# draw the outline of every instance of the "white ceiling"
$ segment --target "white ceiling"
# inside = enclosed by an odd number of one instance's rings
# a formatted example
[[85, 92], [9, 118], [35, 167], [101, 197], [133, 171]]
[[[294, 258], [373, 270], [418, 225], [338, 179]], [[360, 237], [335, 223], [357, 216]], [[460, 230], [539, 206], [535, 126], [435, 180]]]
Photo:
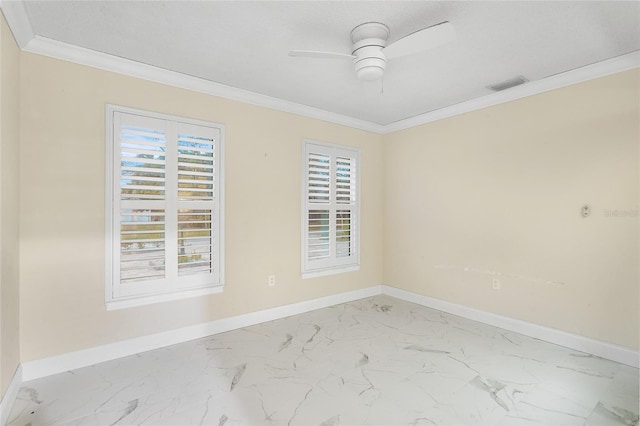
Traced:
[[[33, 35], [55, 40], [299, 104], [380, 125], [385, 125], [491, 94], [487, 86], [522, 75], [533, 82], [561, 73], [640, 50], [640, 1], [503, 2], [401, 1], [254, 1], [28, 1], [23, 6]], [[319, 50], [351, 53], [350, 30], [357, 25], [369, 21], [384, 22], [391, 30], [388, 44], [421, 28], [449, 20], [457, 31], [457, 42], [420, 54], [396, 59], [387, 64], [383, 95], [373, 96], [365, 93], [349, 61], [294, 58], [287, 56], [291, 49]]]

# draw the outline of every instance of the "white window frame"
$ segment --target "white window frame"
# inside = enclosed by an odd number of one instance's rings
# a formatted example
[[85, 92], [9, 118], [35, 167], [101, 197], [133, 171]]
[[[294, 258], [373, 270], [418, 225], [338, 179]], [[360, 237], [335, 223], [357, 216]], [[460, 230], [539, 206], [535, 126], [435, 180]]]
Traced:
[[[105, 122], [106, 131], [105, 156], [105, 304], [107, 311], [187, 298], [222, 292], [224, 285], [224, 228], [224, 149], [225, 129], [221, 124], [107, 104]], [[177, 266], [166, 265], [169, 275], [162, 279], [152, 281], [144, 281], [135, 284], [135, 292], [120, 289], [119, 263], [120, 259], [120, 148], [115, 129], [117, 113], [139, 116], [143, 118], [161, 120], [165, 121], [168, 128], [177, 135], [178, 126], [196, 126], [212, 128], [219, 132], [219, 138], [216, 142], [216, 157], [214, 183], [214, 199], [209, 205], [215, 218], [211, 223], [212, 232], [215, 236], [212, 250], [214, 269], [216, 273], [206, 274], [196, 277], [178, 277]], [[165, 216], [178, 209], [177, 183], [172, 184], [166, 183], [167, 189], [165, 200]], [[177, 231], [175, 224], [165, 228], [165, 242], [177, 242]], [[177, 172], [177, 159], [171, 160], [167, 156], [165, 169], [174, 168]], [[171, 244], [165, 243], [166, 248]], [[170, 254], [165, 255], [168, 260]]]
[[[311, 140], [303, 139], [301, 149], [302, 189], [301, 204], [302, 208], [301, 219], [301, 274], [303, 279], [354, 271], [358, 271], [360, 267], [360, 182], [360, 152], [358, 148]], [[336, 258], [336, 227], [335, 216], [330, 213], [330, 259], [319, 261], [310, 261], [308, 254], [308, 232], [309, 210], [327, 209], [334, 214], [337, 209], [345, 208], [345, 204], [337, 204], [334, 197], [336, 185], [335, 164], [337, 156], [355, 159], [355, 203], [349, 204], [348, 209], [352, 211], [350, 231], [351, 255], [347, 258]], [[331, 159], [330, 185], [331, 201], [327, 204], [316, 204], [309, 202], [308, 191], [309, 186], [308, 157], [310, 153], [329, 155]]]

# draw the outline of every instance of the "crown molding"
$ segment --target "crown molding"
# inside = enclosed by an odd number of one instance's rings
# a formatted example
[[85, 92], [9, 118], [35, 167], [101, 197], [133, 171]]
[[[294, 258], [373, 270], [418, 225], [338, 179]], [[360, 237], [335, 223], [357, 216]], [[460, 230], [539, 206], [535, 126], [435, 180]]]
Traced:
[[481, 109], [549, 91], [635, 68], [640, 67], [640, 51], [635, 51], [630, 53], [554, 75], [482, 97], [463, 102], [383, 126], [382, 134], [387, 134], [407, 129], [432, 122]]
[[342, 125], [357, 129], [378, 133], [382, 133], [382, 126], [365, 121], [284, 100], [218, 83], [192, 76], [123, 58], [39, 36], [35, 36], [23, 49], [25, 51], [117, 73], [215, 96], [311, 118]]
[[22, 0], [0, 0], [0, 9], [4, 15], [6, 20], [17, 43], [20, 48], [24, 49], [33, 38], [34, 34]]
[[470, 100], [384, 125], [371, 122], [260, 94], [130, 60], [43, 37], [34, 35], [22, 0], [0, 0], [0, 7], [19, 46], [25, 51], [134, 77], [245, 103], [380, 134], [388, 134], [462, 114], [489, 107], [627, 70], [640, 67], [640, 51], [636, 51], [610, 59], [551, 76], [479, 98]]

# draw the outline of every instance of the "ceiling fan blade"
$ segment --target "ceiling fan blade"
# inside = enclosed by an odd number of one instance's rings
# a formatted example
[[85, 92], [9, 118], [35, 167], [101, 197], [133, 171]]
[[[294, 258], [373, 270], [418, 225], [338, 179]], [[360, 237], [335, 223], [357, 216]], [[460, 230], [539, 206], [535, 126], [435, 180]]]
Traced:
[[456, 36], [455, 30], [453, 26], [450, 22], [447, 21], [419, 30], [400, 39], [384, 48], [383, 52], [387, 59], [391, 59], [424, 51], [446, 44], [455, 40]]
[[355, 57], [354, 55], [346, 54], [331, 52], [315, 51], [301, 50], [293, 50], [289, 52], [289, 56], [296, 57], [323, 58], [321, 59], [354, 59]]

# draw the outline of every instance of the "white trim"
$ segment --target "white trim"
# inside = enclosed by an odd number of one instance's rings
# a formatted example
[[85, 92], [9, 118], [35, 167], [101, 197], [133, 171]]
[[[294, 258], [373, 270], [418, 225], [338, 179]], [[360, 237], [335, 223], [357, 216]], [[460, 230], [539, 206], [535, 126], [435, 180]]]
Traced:
[[640, 67], [640, 50], [558, 74], [539, 80], [532, 81], [516, 87], [464, 102], [406, 119], [383, 126], [382, 134], [387, 134], [470, 112], [553, 90], [635, 68]]
[[8, 423], [9, 417], [14, 404], [23, 381], [22, 365], [19, 365], [15, 372], [13, 377], [5, 393], [0, 402], [0, 426], [4, 426]]
[[119, 358], [130, 355], [237, 329], [306, 312], [381, 294], [381, 285], [366, 288], [296, 303], [213, 321], [113, 343], [23, 363], [23, 380], [27, 381]]
[[34, 35], [29, 19], [24, 6], [23, 1], [11, 0], [0, 0], [0, 8], [3, 13], [17, 44], [21, 48], [25, 48], [29, 42], [33, 39]]
[[223, 285], [219, 285], [219, 286], [195, 289], [182, 290], [170, 293], [145, 296], [135, 297], [124, 299], [108, 300], [105, 302], [106, 310], [109, 311], [129, 308], [164, 302], [179, 300], [189, 298], [221, 293], [225, 290]]
[[257, 93], [214, 82], [108, 54], [61, 42], [36, 35], [24, 48], [25, 51], [109, 71], [207, 94], [307, 117], [368, 131], [380, 133], [382, 126], [365, 121]]
[[[268, 309], [182, 328], [140, 337], [23, 363], [16, 374], [11, 386], [16, 394], [22, 381], [27, 381], [159, 348], [286, 317], [382, 294], [515, 332], [565, 347], [595, 355], [638, 368], [639, 364], [639, 352], [632, 349], [515, 319], [502, 316], [384, 285], [378, 285], [366, 288]], [[10, 394], [9, 390], [5, 396]]]
[[[26, 51], [143, 79], [272, 109], [346, 126], [379, 134], [387, 134], [492, 106], [616, 73], [640, 67], [640, 51], [635, 51], [630, 53], [534, 81], [507, 90], [464, 102], [385, 125], [378, 124], [334, 113], [198, 78], [65, 43], [39, 36], [35, 36], [22, 48]], [[9, 24], [13, 29], [13, 20]]]
[[[224, 232], [224, 215], [219, 213], [224, 209], [224, 125], [211, 122], [108, 104], [106, 104], [105, 127], [105, 157], [106, 161], [105, 204], [105, 304], [108, 311], [217, 293], [223, 291], [224, 281]], [[212, 203], [208, 201], [200, 208], [210, 208], [212, 213], [212, 230], [217, 241], [213, 246], [212, 256], [216, 265], [211, 273], [200, 276], [179, 277], [177, 269], [177, 245], [168, 245], [165, 249], [166, 259], [174, 259], [174, 263], [166, 261], [166, 277], [152, 281], [141, 281], [134, 284], [126, 284], [129, 290], [125, 292], [119, 278], [120, 237], [119, 233], [120, 223], [119, 212], [122, 201], [118, 195], [120, 186], [118, 177], [120, 165], [119, 146], [114, 139], [121, 123], [119, 121], [126, 116], [134, 120], [152, 120], [148, 125], [166, 129], [167, 152], [173, 152], [173, 155], [167, 155], [166, 163], [167, 174], [173, 177], [165, 182], [167, 192], [163, 207], [168, 215], [181, 206], [177, 196], [177, 137], [180, 126], [198, 126], [197, 133], [203, 128], [214, 131], [217, 135], [214, 145], [217, 151], [217, 157], [215, 171], [215, 198]], [[177, 216], [173, 220], [165, 219], [166, 234], [176, 236]], [[176, 252], [169, 252], [172, 247]]]
[[[302, 279], [307, 279], [320, 277], [325, 276], [338, 274], [342, 273], [359, 271], [361, 265], [357, 264], [358, 265], [349, 265], [341, 267], [334, 267], [321, 270], [314, 270], [302, 273], [301, 275]], [[302, 259], [302, 260], [304, 264], [304, 259]]]
[[640, 369], [640, 352], [629, 348], [555, 329], [503, 316], [434, 298], [389, 286], [383, 285], [382, 290], [383, 294], [462, 317], [487, 324], [572, 349], [591, 354], [631, 366]]
[[68, 61], [130, 76], [238, 101], [380, 134], [387, 134], [529, 96], [631, 69], [640, 67], [640, 50], [623, 55], [534, 81], [500, 92], [422, 114], [385, 125], [378, 124], [338, 114], [210, 81], [77, 46], [40, 36], [34, 34], [22, 0], [0, 0], [0, 6], [19, 46], [25, 51]]
[[[110, 310], [110, 305], [109, 301], [113, 298], [112, 286], [113, 280], [113, 253], [115, 250], [113, 246], [113, 234], [114, 230], [113, 223], [113, 212], [109, 210], [114, 204], [115, 200], [114, 191], [114, 166], [105, 166], [104, 219], [104, 237], [105, 249], [104, 253], [105, 267], [104, 297], [106, 310]], [[114, 160], [113, 137], [114, 139], [113, 126], [113, 120], [114, 108], [108, 103], [105, 108], [105, 141], [104, 145], [105, 149], [105, 164], [109, 165], [113, 164]], [[113, 309], [118, 309], [114, 305]]]

